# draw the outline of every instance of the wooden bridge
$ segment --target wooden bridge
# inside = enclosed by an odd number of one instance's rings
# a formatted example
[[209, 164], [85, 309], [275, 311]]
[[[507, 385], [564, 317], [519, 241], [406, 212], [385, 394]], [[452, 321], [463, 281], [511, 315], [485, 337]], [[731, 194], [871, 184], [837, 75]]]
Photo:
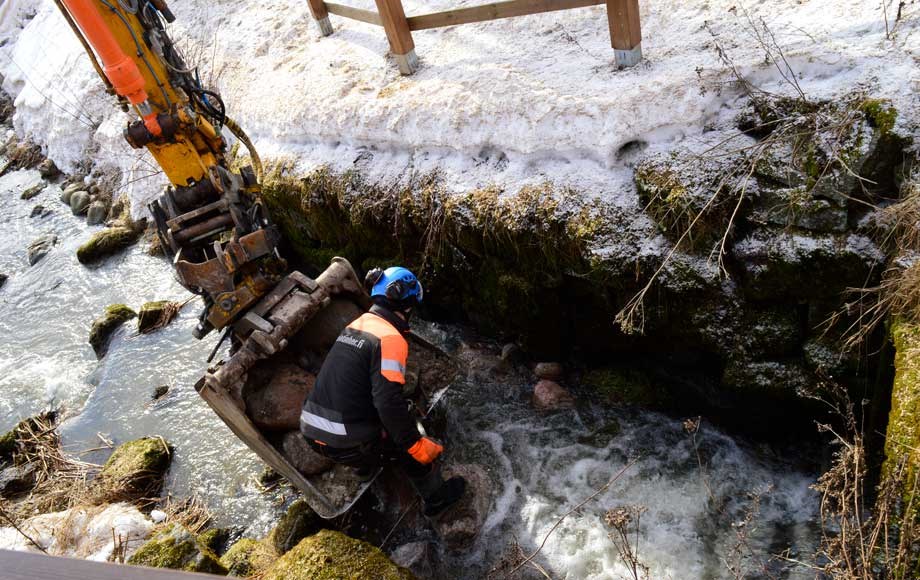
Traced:
[[205, 580], [225, 577], [207, 574], [191, 573], [172, 570], [148, 568], [51, 556], [19, 551], [0, 550], [0, 579], [5, 580]]
[[376, 0], [377, 12], [321, 0], [308, 0], [310, 11], [324, 36], [331, 35], [334, 31], [328, 16], [331, 14], [383, 27], [401, 73], [405, 75], [411, 74], [419, 67], [411, 32], [547, 12], [573, 9], [605, 4], [615, 62], [619, 67], [629, 67], [638, 64], [642, 58], [641, 45], [641, 31], [638, 0], [510, 0], [416, 16], [406, 16], [401, 0]]

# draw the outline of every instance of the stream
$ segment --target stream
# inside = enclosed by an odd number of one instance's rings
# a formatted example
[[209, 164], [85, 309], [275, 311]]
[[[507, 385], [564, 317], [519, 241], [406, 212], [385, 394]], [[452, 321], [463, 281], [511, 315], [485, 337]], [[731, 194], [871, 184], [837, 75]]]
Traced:
[[[455, 385], [447, 396], [451, 459], [485, 465], [494, 486], [492, 507], [481, 535], [469, 551], [444, 557], [455, 578], [484, 578], [515, 540], [527, 555], [537, 549], [561, 517], [634, 461], [610, 487], [558, 525], [535, 560], [555, 578], [582, 579], [632, 578], [610, 538], [603, 516], [608, 509], [637, 505], [646, 508], [639, 521], [638, 558], [650, 568], [650, 578], [732, 578], [731, 565], [741, 566], [753, 577], [793, 578], [814, 576], [767, 561], [770, 555], [788, 550], [791, 558], [812, 553], [819, 539], [818, 495], [808, 487], [816, 478], [806, 459], [733, 437], [704, 422], [693, 439], [680, 420], [644, 410], [605, 408], [580, 395], [578, 408], [541, 417], [530, 407], [527, 382], [477, 375]], [[105, 358], [98, 362], [86, 339], [93, 319], [112, 303], [124, 303], [137, 310], [146, 300], [185, 300], [189, 295], [174, 279], [167, 261], [146, 254], [144, 242], [99, 267], [87, 268], [76, 262], [75, 249], [100, 227], [88, 227], [57, 199], [61, 190], [52, 184], [31, 201], [20, 200], [20, 192], [41, 179], [36, 171], [16, 171], [0, 178], [0, 272], [10, 276], [0, 293], [0, 430], [49, 406], [64, 406], [67, 417], [60, 429], [66, 449], [90, 461], [104, 460], [107, 450], [98, 450], [104, 437], [118, 443], [148, 435], [161, 435], [176, 447], [166, 489], [177, 498], [197, 493], [215, 513], [217, 525], [242, 527], [248, 535], [263, 536], [281, 512], [281, 492], [261, 493], [255, 481], [263, 465], [199, 399], [192, 386], [204, 369], [217, 335], [198, 341], [191, 336], [199, 306], [192, 301], [171, 325], [150, 335], [137, 335], [130, 322], [117, 332]], [[418, 331], [450, 352], [463, 349], [457, 328], [422, 322]], [[44, 259], [28, 267], [26, 246], [45, 233], [56, 233], [59, 242]], [[170, 393], [154, 406], [150, 401], [154, 388], [168, 384]], [[29, 217], [37, 203], [50, 212], [47, 216]]]

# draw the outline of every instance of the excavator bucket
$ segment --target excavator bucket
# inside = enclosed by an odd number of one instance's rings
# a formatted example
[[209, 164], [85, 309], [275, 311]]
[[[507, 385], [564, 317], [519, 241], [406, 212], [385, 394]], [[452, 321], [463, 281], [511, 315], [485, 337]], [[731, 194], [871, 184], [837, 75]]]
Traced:
[[[302, 454], [312, 454], [293, 423], [281, 424], [277, 416], [266, 419], [246, 404], [255, 396], [262, 400], [270, 399], [280, 412], [273, 415], [299, 416], [301, 400], [290, 396], [291, 384], [311, 384], [327, 352], [343, 328], [370, 306], [370, 300], [348, 260], [337, 257], [315, 281], [298, 272], [291, 273], [234, 326], [234, 333], [248, 335], [227, 358], [209, 369], [196, 385], [197, 392], [232, 431], [240, 439], [267, 464], [297, 488], [318, 515], [328, 520], [347, 512], [374, 482], [358, 480], [351, 468], [338, 464], [324, 470], [303, 467]], [[411, 348], [405, 393], [418, 409], [427, 409], [435, 393], [444, 389], [456, 372], [456, 367], [447, 355], [425, 341], [410, 335]], [[420, 358], [425, 368], [430, 372], [420, 372]], [[291, 449], [300, 445], [300, 452]]]

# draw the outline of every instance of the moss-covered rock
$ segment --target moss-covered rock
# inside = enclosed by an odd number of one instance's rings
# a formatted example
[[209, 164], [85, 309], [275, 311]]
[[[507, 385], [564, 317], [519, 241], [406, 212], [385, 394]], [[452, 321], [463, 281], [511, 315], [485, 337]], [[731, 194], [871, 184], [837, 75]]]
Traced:
[[98, 262], [131, 246], [139, 239], [142, 231], [124, 226], [117, 226], [97, 232], [86, 242], [77, 249], [77, 259], [82, 264], [90, 264]]
[[134, 565], [223, 575], [227, 575], [227, 570], [220, 562], [216, 555], [200, 542], [196, 538], [191, 532], [176, 524], [160, 533], [144, 544], [129, 558], [128, 563]]
[[[917, 494], [920, 471], [920, 325], [895, 320], [891, 327], [891, 335], [896, 349], [895, 362], [895, 375], [884, 451], [886, 457], [882, 470], [886, 485], [893, 486], [901, 498], [897, 513], [893, 514], [892, 532], [897, 538], [904, 530], [913, 529], [915, 534], [920, 527], [920, 498]], [[920, 571], [920, 557], [916, 549], [917, 537], [911, 538], [900, 538], [902, 544], [913, 544], [911, 562], [904, 562], [904, 568], [896, 571], [892, 577], [901, 579], [916, 578], [916, 572]]]
[[303, 540], [293, 549], [279, 559], [263, 576], [263, 580], [413, 580], [414, 576], [409, 571], [394, 564], [377, 548], [365, 542], [351, 538], [339, 532], [324, 530]]
[[117, 498], [122, 500], [129, 499], [136, 500], [158, 496], [164, 477], [172, 460], [172, 450], [162, 438], [146, 437], [124, 443], [118, 446], [103, 466], [91, 489], [93, 498], [99, 503]]
[[647, 375], [635, 369], [607, 367], [592, 369], [585, 373], [581, 382], [607, 401], [615, 404], [626, 405], [656, 406], [662, 402], [663, 393], [660, 389], [656, 388]]
[[285, 514], [268, 536], [268, 541], [278, 554], [284, 554], [294, 547], [304, 538], [318, 531], [324, 524], [323, 520], [316, 514], [305, 500], [299, 499], [292, 503]]
[[102, 358], [106, 354], [111, 336], [122, 324], [138, 316], [134, 311], [123, 304], [115, 304], [107, 307], [103, 315], [95, 320], [92, 325], [89, 335], [89, 342], [98, 358]]
[[277, 561], [278, 556], [270, 544], [263, 540], [256, 540], [249, 538], [243, 538], [236, 542], [220, 559], [221, 564], [227, 569], [230, 576], [249, 577], [262, 574]]

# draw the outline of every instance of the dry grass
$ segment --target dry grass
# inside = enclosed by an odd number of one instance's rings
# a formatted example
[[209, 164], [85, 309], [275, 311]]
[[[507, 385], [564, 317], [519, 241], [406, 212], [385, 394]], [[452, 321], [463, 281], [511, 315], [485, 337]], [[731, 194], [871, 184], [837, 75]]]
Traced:
[[177, 523], [184, 527], [194, 534], [199, 534], [207, 529], [213, 520], [212, 515], [201, 498], [196, 495], [184, 498], [173, 498], [170, 494], [162, 502], [160, 508], [166, 513], [166, 517], [160, 525], [162, 527], [167, 527]]

